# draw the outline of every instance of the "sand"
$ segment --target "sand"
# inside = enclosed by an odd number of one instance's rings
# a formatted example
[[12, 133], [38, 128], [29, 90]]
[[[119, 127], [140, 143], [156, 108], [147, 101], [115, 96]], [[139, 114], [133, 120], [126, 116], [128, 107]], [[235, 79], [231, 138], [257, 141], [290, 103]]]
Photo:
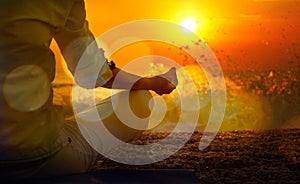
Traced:
[[[253, 71], [230, 73], [226, 75], [230, 79], [227, 83], [228, 92], [227, 105], [228, 112], [225, 115], [225, 120], [222, 125], [223, 127], [209, 147], [202, 151], [197, 148], [202, 132], [195, 132], [189, 141], [177, 153], [162, 161], [153, 164], [141, 166], [133, 166], [117, 163], [106, 158], [101, 158], [92, 170], [97, 170], [105, 168], [129, 168], [174, 169], [190, 169], [194, 170], [198, 177], [200, 183], [300, 183], [300, 139], [299, 91], [299, 73], [299, 67], [290, 71], [269, 71], [261, 72]], [[64, 115], [66, 117], [73, 115], [72, 108], [70, 101], [70, 95], [72, 84], [61, 84], [59, 80], [57, 84], [53, 84], [54, 90], [54, 103]], [[146, 133], [133, 143], [138, 144], [144, 144], [158, 141], [169, 134], [166, 132]], [[128, 154], [120, 152], [125, 157], [136, 158], [134, 153]], [[171, 113], [171, 121], [174, 113]], [[237, 131], [231, 131], [237, 129]]]
[[[92, 170], [97, 170], [105, 168], [129, 168], [133, 169], [140, 168], [145, 169], [149, 168], [154, 169], [191, 169], [195, 171], [200, 183], [300, 183], [300, 129], [275, 129], [271, 130], [245, 131], [241, 130], [237, 131], [219, 132], [213, 141], [205, 150], [201, 151], [198, 148], [199, 141], [202, 134], [201, 132], [195, 132], [188, 142], [176, 153], [170, 157], [162, 161], [148, 165], [138, 166], [132, 166], [118, 163], [105, 158], [99, 160]], [[132, 144], [147, 144], [159, 141], [169, 134], [166, 132], [160, 132], [156, 133], [148, 133], [144, 135], [137, 140]], [[126, 154], [127, 157], [135, 157], [135, 153]]]

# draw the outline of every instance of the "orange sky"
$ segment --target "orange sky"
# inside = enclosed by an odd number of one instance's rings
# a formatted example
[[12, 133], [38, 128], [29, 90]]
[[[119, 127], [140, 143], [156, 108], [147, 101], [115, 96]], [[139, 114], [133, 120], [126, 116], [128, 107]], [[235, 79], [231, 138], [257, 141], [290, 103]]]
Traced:
[[87, 18], [90, 24], [90, 28], [96, 37], [113, 27], [131, 21], [145, 19], [162, 19], [180, 24], [186, 18], [194, 18], [197, 22], [198, 27], [195, 32], [200, 37], [207, 41], [209, 45], [215, 52], [221, 64], [224, 69], [263, 69], [283, 67], [288, 68], [300, 64], [299, 54], [300, 55], [300, 0], [230, 0], [226, 1], [222, 0], [148, 0], [144, 1], [138, 0], [112, 1], [86, 0]]

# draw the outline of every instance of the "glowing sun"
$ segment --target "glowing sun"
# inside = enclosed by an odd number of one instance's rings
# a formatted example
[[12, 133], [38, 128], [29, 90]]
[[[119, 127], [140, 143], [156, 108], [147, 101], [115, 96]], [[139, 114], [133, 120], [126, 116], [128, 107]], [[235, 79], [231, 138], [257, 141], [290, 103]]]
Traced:
[[182, 26], [187, 29], [191, 31], [195, 31], [197, 27], [197, 23], [194, 19], [188, 18], [186, 19], [184, 19], [181, 25]]

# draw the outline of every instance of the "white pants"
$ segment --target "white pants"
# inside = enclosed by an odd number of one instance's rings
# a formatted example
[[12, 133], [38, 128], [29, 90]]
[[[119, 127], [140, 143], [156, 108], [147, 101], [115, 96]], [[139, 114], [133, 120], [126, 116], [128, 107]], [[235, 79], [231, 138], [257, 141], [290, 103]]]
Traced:
[[[51, 159], [45, 162], [36, 174], [38, 177], [63, 175], [70, 174], [86, 172], [90, 167], [96, 163], [98, 157], [100, 156], [98, 152], [93, 149], [88, 142], [90, 142], [90, 140], [87, 141], [82, 134], [78, 127], [76, 120], [74, 120], [66, 122], [62, 131], [62, 136], [67, 136], [71, 138], [71, 142], [67, 145]], [[97, 104], [97, 109], [100, 115], [103, 111], [107, 112], [110, 111], [111, 113], [105, 117], [102, 121], [105, 126], [112, 134], [123, 142], [127, 142], [139, 137], [144, 131], [131, 128], [123, 124], [119, 119], [114, 111], [106, 108], [112, 108], [111, 102], [110, 98], [104, 100]], [[148, 91], [140, 90], [142, 91], [134, 91], [130, 92], [129, 97], [129, 103], [132, 111], [137, 117], [144, 118], [150, 116], [149, 102], [152, 96]], [[117, 94], [120, 99], [116, 106], [117, 109], [121, 109], [125, 107], [123, 101], [124, 103], [124, 98], [128, 97], [126, 92], [122, 92]], [[103, 142], [101, 135], [94, 136], [90, 135], [93, 139], [95, 138], [99, 140], [92, 140], [100, 143]], [[108, 149], [118, 145], [101, 145], [106, 148], [105, 152], [109, 151]], [[89, 126], [88, 122], [85, 126]]]

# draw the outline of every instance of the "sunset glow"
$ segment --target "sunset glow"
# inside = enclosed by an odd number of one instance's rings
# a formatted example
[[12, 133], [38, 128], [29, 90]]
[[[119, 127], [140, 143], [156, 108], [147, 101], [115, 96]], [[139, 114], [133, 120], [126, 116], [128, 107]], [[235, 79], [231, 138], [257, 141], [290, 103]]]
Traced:
[[191, 31], [195, 31], [197, 27], [197, 23], [194, 19], [188, 18], [186, 20], [185, 18], [181, 25], [185, 28]]
[[[118, 25], [137, 20], [150, 19], [156, 19], [169, 21], [181, 25], [186, 18], [192, 18], [194, 21], [189, 21], [188, 27], [193, 27], [194, 33], [207, 42], [218, 58], [223, 70], [257, 70], [284, 69], [295, 68], [300, 62], [300, 24], [299, 20], [300, 14], [298, 1], [290, 0], [251, 0], [239, 1], [237, 0], [225, 1], [218, 0], [214, 1], [205, 0], [201, 1], [196, 0], [186, 1], [181, 0], [177, 1], [160, 1], [156, 0], [152, 1], [139, 1], [135, 0], [125, 1], [118, 1], [118, 3], [112, 3], [108, 1], [86, 0], [87, 19], [91, 30], [96, 37]], [[122, 66], [131, 59], [135, 59], [130, 56], [137, 51], [133, 50], [122, 56], [118, 55], [119, 60], [116, 60], [119, 66]], [[53, 46], [56, 55], [58, 68], [58, 73], [62, 69], [61, 64], [63, 61], [58, 49]], [[153, 46], [149, 51], [149, 46], [143, 44], [138, 52], [141, 53], [147, 52], [152, 54]], [[169, 55], [176, 54], [170, 58], [174, 58], [179, 53], [159, 51]], [[195, 30], [195, 21], [198, 24]]]
[[[199, 68], [195, 67], [193, 57], [187, 54], [182, 48], [188, 49], [192, 46], [199, 45], [199, 40], [209, 46], [217, 58], [225, 74], [228, 94], [228, 106], [221, 130], [242, 129], [271, 128], [282, 126], [279, 120], [288, 122], [283, 126], [299, 125], [299, 112], [296, 112], [299, 107], [299, 97], [300, 41], [299, 0], [234, 0], [228, 1], [218, 0], [214, 1], [206, 0], [192, 0], [188, 1], [180, 0], [176, 1], [166, 0], [141, 1], [135, 0], [112, 2], [108, 1], [86, 0], [87, 19], [92, 33], [97, 37], [117, 26], [138, 20], [155, 19], [172, 22], [191, 30], [200, 39], [178, 48], [173, 45], [152, 41], [144, 41], [124, 46], [110, 56], [120, 69], [133, 61], [139, 61], [140, 65], [134, 65], [134, 73], [142, 71], [146, 74], [154, 74], [168, 70], [171, 66], [165, 66], [156, 59], [142, 58], [145, 56], [158, 55], [169, 59], [177, 63], [190, 73], [200, 93], [199, 98], [203, 98], [210, 94], [205, 90], [208, 85]], [[57, 74], [54, 83], [73, 83], [72, 78], [66, 74], [66, 67], [57, 47], [54, 43], [52, 47], [57, 59]], [[170, 109], [166, 118], [166, 122], [175, 122], [177, 117], [174, 116], [180, 107], [173, 104], [177, 97], [167, 96]], [[60, 105], [65, 103], [64, 94], [70, 91], [65, 91], [57, 84], [56, 90], [55, 103]], [[200, 123], [205, 122], [210, 111], [210, 101], [202, 103]], [[156, 33], [161, 33], [156, 29], [150, 30]], [[179, 74], [179, 82], [184, 80]], [[147, 59], [148, 64], [141, 63]], [[175, 34], [169, 30], [170, 35]], [[292, 117], [295, 113], [298, 117]], [[136, 35], [132, 33], [132, 38]]]
[[221, 64], [224, 69], [248, 69], [287, 68], [285, 60], [299, 62], [300, 44], [299, 31], [300, 25], [299, 19], [300, 15], [299, 6], [299, 1], [291, 0], [245, 0], [241, 1], [237, 0], [225, 1], [220, 0], [212, 1], [207, 0], [175, 1], [168, 0], [164, 1], [155, 0], [153, 1], [139, 1], [135, 0], [125, 1], [118, 1], [118, 3], [113, 3], [108, 1], [86, 0], [88, 22], [96, 37], [114, 27], [127, 22], [146, 19], [159, 19], [181, 24], [185, 18], [193, 18], [197, 23], [197, 28], [194, 32], [209, 43], [210, 47], [216, 52]]

